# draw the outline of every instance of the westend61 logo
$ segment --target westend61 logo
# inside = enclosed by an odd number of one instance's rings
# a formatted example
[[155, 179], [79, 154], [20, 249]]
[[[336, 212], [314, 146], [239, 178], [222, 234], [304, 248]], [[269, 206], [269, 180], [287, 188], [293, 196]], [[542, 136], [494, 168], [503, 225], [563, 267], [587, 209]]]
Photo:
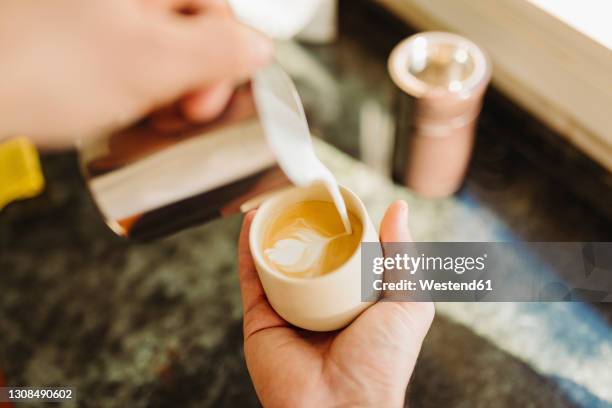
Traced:
[[406, 254], [396, 254], [395, 256], [387, 257], [383, 256], [374, 258], [372, 272], [378, 275], [382, 274], [386, 270], [399, 270], [408, 272], [412, 275], [420, 271], [451, 271], [459, 275], [466, 272], [477, 271], [483, 271], [486, 267], [486, 262], [487, 254], [478, 257], [460, 256], [455, 257], [427, 256], [424, 253], [419, 256], [413, 256]]
[[379, 291], [385, 291], [385, 298], [394, 301], [414, 301], [485, 302], [489, 301], [510, 302], [577, 301], [612, 302], [612, 242], [540, 242], [441, 242], [383, 243], [362, 243], [361, 259], [362, 265], [361, 297], [365, 302], [378, 299]]

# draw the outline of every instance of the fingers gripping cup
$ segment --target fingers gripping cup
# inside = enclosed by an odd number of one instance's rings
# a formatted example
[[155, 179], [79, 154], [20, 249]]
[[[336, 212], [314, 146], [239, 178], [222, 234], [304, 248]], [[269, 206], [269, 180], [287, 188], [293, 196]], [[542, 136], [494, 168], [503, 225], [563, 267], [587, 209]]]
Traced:
[[[341, 192], [346, 204], [353, 230], [349, 233], [345, 232], [343, 225], [326, 188], [319, 182], [308, 187], [285, 190], [264, 202], [257, 212], [251, 227], [249, 242], [254, 262], [268, 300], [276, 312], [284, 319], [296, 326], [313, 331], [327, 331], [339, 329], [347, 325], [369, 306], [372, 302], [362, 302], [361, 277], [361, 242], [378, 242], [378, 235], [362, 203], [356, 195], [345, 187], [341, 187]], [[377, 294], [371, 292], [367, 298], [376, 298]]]

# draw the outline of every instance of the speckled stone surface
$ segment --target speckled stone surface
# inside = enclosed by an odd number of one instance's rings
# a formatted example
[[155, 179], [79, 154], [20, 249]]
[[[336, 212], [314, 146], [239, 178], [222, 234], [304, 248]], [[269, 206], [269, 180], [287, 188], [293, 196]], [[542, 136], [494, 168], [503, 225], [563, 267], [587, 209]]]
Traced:
[[[241, 311], [236, 268], [236, 243], [241, 217], [215, 221], [155, 242], [128, 242], [114, 236], [102, 222], [86, 192], [73, 154], [45, 155], [43, 164], [48, 186], [42, 197], [11, 205], [0, 213], [0, 364], [9, 385], [32, 386], [52, 385], [76, 387], [79, 407], [216, 407], [259, 406], [242, 355]], [[390, 140], [384, 131], [390, 110], [390, 87], [383, 62], [387, 51], [364, 47], [348, 21], [338, 44], [317, 47], [281, 46], [280, 57], [297, 80], [315, 133], [344, 151], [371, 164], [369, 168], [324, 143], [317, 142], [317, 152], [341, 180], [361, 196], [376, 223], [390, 201], [405, 198], [411, 209], [411, 229], [416, 240], [612, 240], [612, 222], [545, 169], [547, 165], [535, 164], [513, 143], [506, 143], [494, 115], [485, 117], [466, 185], [454, 198], [428, 201], [392, 184], [377, 165], [385, 160], [384, 142]], [[612, 403], [612, 311], [609, 306], [584, 304], [439, 303], [437, 316], [426, 340], [406, 398], [412, 407], [564, 407], [568, 406], [607, 407]], [[367, 33], [375, 44], [387, 42], [374, 31]]]
[[236, 272], [235, 243], [240, 224], [240, 218], [216, 222], [155, 243], [133, 243], [114, 237], [102, 222], [83, 188], [74, 157], [69, 154], [45, 158], [44, 165], [49, 186], [43, 197], [9, 207], [3, 212], [0, 222], [0, 292], [0, 353], [8, 383], [26, 385], [62, 384], [76, 387], [82, 406], [172, 406], [169, 402], [193, 402], [198, 406], [218, 406], [220, 401], [256, 405], [257, 400], [252, 390], [242, 359], [240, 300]]

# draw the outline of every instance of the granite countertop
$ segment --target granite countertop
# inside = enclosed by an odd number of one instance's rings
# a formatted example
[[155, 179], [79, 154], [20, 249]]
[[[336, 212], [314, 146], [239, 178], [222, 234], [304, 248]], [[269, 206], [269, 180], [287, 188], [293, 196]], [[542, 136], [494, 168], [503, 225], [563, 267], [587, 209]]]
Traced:
[[[154, 242], [132, 242], [115, 237], [104, 225], [86, 191], [73, 153], [44, 155], [43, 166], [48, 185], [43, 196], [11, 205], [0, 213], [0, 365], [9, 385], [32, 386], [51, 385], [75, 387], [79, 406], [183, 406], [259, 406], [245, 366], [242, 349], [241, 309], [236, 268], [236, 244], [241, 217], [224, 218]], [[586, 198], [529, 159], [533, 149], [508, 142], [504, 130], [511, 126], [499, 122], [494, 100], [488, 99], [472, 166], [465, 186], [454, 198], [426, 200], [391, 182], [386, 175], [384, 142], [389, 142], [390, 85], [384, 69], [385, 49], [364, 45], [355, 28], [363, 17], [352, 12], [343, 18], [341, 38], [334, 45], [303, 47], [292, 43], [279, 46], [280, 57], [297, 80], [314, 132], [322, 138], [316, 144], [318, 153], [340, 180], [360, 194], [376, 223], [390, 201], [403, 197], [411, 207], [411, 230], [418, 241], [486, 241], [491, 240], [610, 241], [612, 221]], [[410, 406], [488, 406], [515, 407], [612, 406], [612, 309], [606, 305], [570, 303], [439, 303], [433, 327], [427, 337], [408, 392]], [[388, 44], [391, 40], [371, 35], [374, 44]]]

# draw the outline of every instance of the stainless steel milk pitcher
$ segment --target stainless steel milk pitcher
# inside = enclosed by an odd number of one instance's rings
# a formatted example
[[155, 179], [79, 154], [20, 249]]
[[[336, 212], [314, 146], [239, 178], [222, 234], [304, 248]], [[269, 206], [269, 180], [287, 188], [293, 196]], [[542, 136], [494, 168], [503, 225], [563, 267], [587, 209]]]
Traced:
[[109, 227], [118, 235], [139, 238], [147, 238], [170, 234], [181, 229], [219, 217], [257, 206], [265, 194], [288, 185], [289, 181], [278, 166], [274, 155], [268, 146], [257, 112], [251, 86], [245, 85], [236, 90], [225, 112], [214, 121], [201, 125], [188, 125], [173, 131], [159, 130], [146, 119], [129, 128], [84, 144], [79, 147], [82, 170], [94, 200]]

